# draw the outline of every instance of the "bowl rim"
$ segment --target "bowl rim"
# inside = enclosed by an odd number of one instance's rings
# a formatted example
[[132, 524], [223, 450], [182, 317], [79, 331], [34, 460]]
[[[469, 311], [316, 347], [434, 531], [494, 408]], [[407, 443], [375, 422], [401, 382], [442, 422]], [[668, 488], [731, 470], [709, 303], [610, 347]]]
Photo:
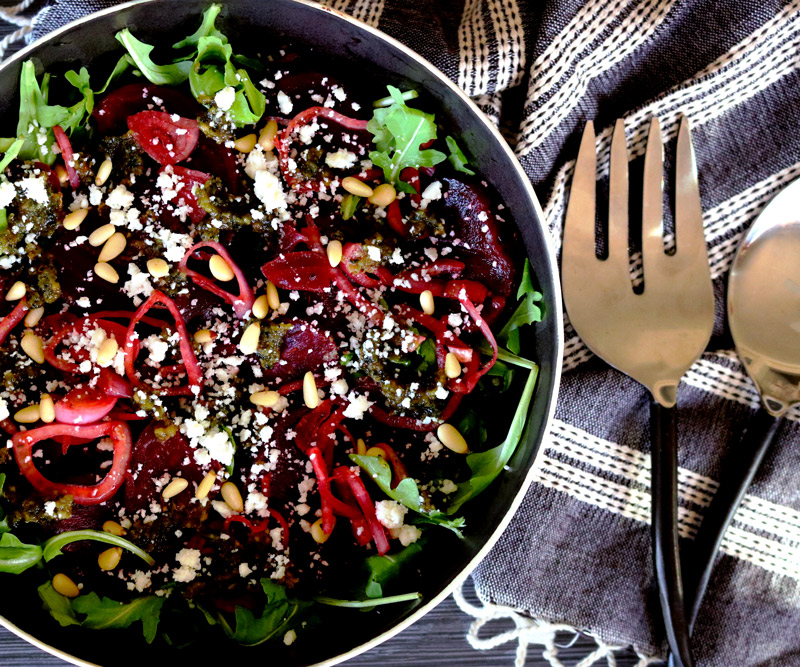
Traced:
[[[293, 3], [336, 17], [351, 24], [404, 53], [450, 89], [473, 113], [476, 119], [487, 128], [512, 166], [518, 179], [534, 210], [542, 229], [546, 251], [551, 263], [545, 272], [551, 280], [553, 313], [547, 313], [553, 318], [556, 335], [555, 356], [552, 374], [552, 389], [542, 425], [542, 441], [550, 431], [554, 417], [561, 379], [564, 343], [563, 328], [563, 307], [557, 257], [552, 236], [548, 229], [543, 210], [529, 178], [510, 146], [490, 119], [456, 83], [424, 57], [395, 38], [372, 26], [341, 11], [320, 4], [312, 0], [287, 0]], [[517, 493], [483, 545], [457, 576], [436, 595], [394, 626], [349, 651], [317, 663], [310, 667], [331, 667], [351, 659], [398, 635], [441, 603], [458, 587], [462, 586], [470, 574], [487, 555], [505, 530], [524, 499], [535, 474], [535, 459], [538, 455], [538, 449]], [[135, 6], [164, 1], [162, 0], [129, 0], [129, 1], [84, 15], [50, 32], [21, 49], [0, 64], [0, 71], [28, 57], [47, 41], [55, 39], [84, 22], [120, 12]], [[0, 625], [39, 649], [80, 667], [103, 667], [71, 655], [26, 632], [0, 614]], [[536, 266], [536, 274], [542, 276], [542, 267]]]

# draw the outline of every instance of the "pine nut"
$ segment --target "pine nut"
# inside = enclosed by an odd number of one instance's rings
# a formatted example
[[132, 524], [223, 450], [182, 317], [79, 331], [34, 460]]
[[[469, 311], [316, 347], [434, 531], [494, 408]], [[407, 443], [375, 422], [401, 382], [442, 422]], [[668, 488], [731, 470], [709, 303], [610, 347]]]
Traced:
[[206, 498], [211, 490], [216, 480], [216, 474], [214, 470], [208, 472], [198, 485], [196, 491], [195, 496], [198, 500], [202, 500]]
[[159, 278], [167, 276], [169, 273], [169, 265], [164, 259], [158, 258], [147, 260], [146, 266], [149, 274], [154, 278]]
[[119, 280], [119, 276], [116, 270], [109, 264], [105, 262], [99, 262], [94, 266], [94, 271], [97, 276], [111, 283], [117, 283]]
[[242, 353], [246, 355], [252, 354], [257, 351], [260, 337], [260, 324], [256, 322], [249, 325], [245, 330], [240, 340], [239, 348]]
[[253, 133], [239, 138], [234, 143], [234, 148], [238, 151], [244, 153], [250, 153], [254, 148], [258, 139], [257, 135]]
[[55, 173], [58, 178], [59, 182], [62, 186], [66, 184], [69, 180], [69, 175], [64, 165], [57, 164], [54, 168]]
[[377, 186], [373, 191], [373, 193], [369, 200], [372, 204], [383, 208], [390, 205], [396, 198], [397, 193], [393, 185], [386, 183]]
[[55, 419], [54, 403], [52, 397], [48, 394], [43, 394], [40, 399], [39, 408], [39, 415], [41, 420], [46, 423], [52, 423]]
[[358, 438], [356, 442], [356, 453], [359, 455], [365, 455], [367, 451], [366, 444], [362, 438]]
[[459, 431], [455, 427], [448, 423], [444, 423], [437, 428], [437, 437], [444, 446], [456, 453], [461, 454], [466, 454], [468, 450], [468, 446], [465, 440]]
[[14, 420], [19, 423], [26, 424], [30, 424], [39, 421], [40, 417], [40, 408], [38, 404], [35, 404], [21, 409], [14, 414]]
[[21, 340], [20, 345], [25, 353], [38, 364], [44, 363], [44, 358], [43, 341], [39, 336], [28, 330], [23, 336]]
[[424, 290], [420, 295], [420, 304], [423, 311], [426, 315], [432, 315], [435, 310], [435, 306], [433, 294], [430, 290]]
[[62, 222], [64, 228], [70, 231], [77, 229], [85, 219], [89, 211], [89, 208], [80, 208], [75, 210], [65, 216]]
[[457, 378], [461, 373], [461, 366], [455, 354], [451, 352], [448, 352], [445, 359], [445, 375], [449, 378]]
[[310, 529], [310, 533], [312, 537], [316, 543], [321, 544], [325, 543], [329, 538], [331, 534], [326, 534], [323, 529], [322, 524], [322, 519], [320, 518], [312, 524]]
[[77, 598], [80, 593], [78, 586], [74, 583], [72, 579], [62, 573], [58, 573], [53, 578], [51, 582], [54, 590], [61, 595], [68, 598]]
[[123, 536], [126, 534], [126, 530], [117, 522], [112, 520], [107, 520], [109, 521], [105, 521], [102, 527], [103, 532], [118, 536]]
[[244, 508], [243, 500], [240, 492], [237, 486], [232, 482], [225, 482], [221, 488], [221, 494], [223, 499], [230, 509], [235, 512], [242, 512]]
[[256, 392], [250, 395], [250, 402], [256, 405], [264, 407], [271, 407], [275, 405], [280, 398], [280, 394], [275, 391], [259, 391], [261, 392]]
[[213, 255], [209, 261], [209, 268], [211, 273], [214, 278], [222, 282], [227, 282], [234, 279], [235, 275], [231, 267], [223, 257], [219, 255]]
[[199, 344], [204, 344], [213, 341], [216, 336], [209, 329], [203, 329], [196, 332], [193, 337], [195, 342]]
[[5, 299], [7, 301], [17, 301], [23, 298], [26, 294], [27, 286], [21, 281], [16, 281], [11, 287], [6, 294]]
[[368, 185], [362, 181], [352, 176], [349, 176], [342, 179], [341, 184], [344, 189], [349, 193], [361, 197], [371, 197], [373, 194], [373, 189]]
[[32, 328], [38, 324], [42, 317], [44, 313], [44, 307], [40, 307], [29, 311], [26, 315], [24, 319], [24, 323], [25, 327]]
[[329, 263], [331, 267], [335, 268], [341, 262], [342, 256], [342, 245], [340, 241], [336, 240], [333, 240], [328, 243], [326, 250]]
[[112, 547], [102, 552], [98, 557], [98, 564], [101, 569], [105, 571], [109, 571], [115, 569], [121, 560], [122, 552], [122, 547]]
[[255, 317], [259, 319], [264, 319], [267, 315], [269, 311], [269, 306], [266, 294], [260, 296], [255, 300], [253, 305], [252, 312]]
[[111, 364], [119, 349], [119, 346], [117, 342], [114, 338], [106, 338], [101, 344], [98, 349], [97, 354], [96, 361], [99, 366], [103, 367]]
[[365, 453], [366, 456], [377, 457], [382, 458], [380, 459], [386, 460], [386, 452], [382, 448], [378, 447], [372, 447], [367, 449]]
[[274, 143], [278, 130], [278, 126], [276, 120], [270, 120], [265, 126], [260, 133], [258, 140], [259, 145], [266, 151], [272, 151], [274, 148]]
[[115, 233], [115, 228], [113, 224], [108, 223], [96, 229], [89, 235], [89, 244], [94, 247], [99, 247], [105, 244]]
[[111, 173], [113, 167], [113, 163], [110, 158], [106, 158], [101, 164], [98, 169], [97, 174], [95, 179], [95, 183], [97, 186], [101, 186], [105, 184], [109, 177]]
[[266, 293], [268, 304], [271, 309], [276, 310], [280, 308], [281, 304], [280, 299], [277, 288], [274, 284], [268, 281], [266, 287]]
[[313, 372], [309, 371], [305, 375], [303, 381], [303, 396], [305, 405], [310, 409], [314, 409], [319, 405], [320, 401]]
[[102, 262], [108, 262], [116, 258], [124, 251], [127, 244], [127, 238], [120, 232], [116, 232], [107, 240], [100, 253], [98, 259]]
[[184, 491], [188, 487], [189, 483], [187, 479], [183, 478], [177, 477], [170, 481], [168, 485], [162, 490], [162, 497], [164, 500], [168, 500]]

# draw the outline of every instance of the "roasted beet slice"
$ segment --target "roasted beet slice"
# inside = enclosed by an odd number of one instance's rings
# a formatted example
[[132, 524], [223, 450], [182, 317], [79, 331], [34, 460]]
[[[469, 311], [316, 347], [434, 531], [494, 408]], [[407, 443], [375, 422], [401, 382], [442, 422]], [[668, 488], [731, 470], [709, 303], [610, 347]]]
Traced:
[[[304, 322], [297, 322], [289, 329], [282, 341], [280, 348], [280, 360], [269, 368], [265, 362], [264, 377], [269, 380], [277, 378], [285, 380], [299, 377], [308, 371], [318, 370], [324, 363], [335, 359], [337, 347], [331, 338], [312, 325]], [[259, 354], [265, 359], [260, 349]]]
[[190, 118], [195, 118], [202, 109], [195, 100], [172, 88], [167, 88], [144, 82], [126, 85], [106, 95], [95, 108], [92, 115], [97, 125], [100, 135], [122, 135], [128, 130], [127, 121], [128, 117], [145, 110], [155, 110], [173, 113]]
[[189, 157], [198, 142], [199, 130], [196, 120], [158, 111], [142, 111], [128, 118], [128, 126], [140, 148], [159, 164], [166, 165], [173, 165], [184, 160]]
[[[129, 463], [125, 485], [125, 506], [129, 513], [149, 507], [152, 500], [161, 498], [154, 482], [166, 473], [171, 477], [180, 476], [188, 480], [190, 484], [200, 482], [205, 474], [194, 458], [194, 451], [187, 440], [179, 431], [160, 439], [155, 431], [166, 428], [167, 424], [152, 421], [145, 429], [136, 441]], [[170, 502], [178, 502], [182, 500], [180, 496]], [[187, 500], [192, 494], [186, 493], [181, 495], [185, 495]]]
[[197, 146], [187, 161], [187, 165], [193, 169], [212, 174], [219, 177], [232, 194], [239, 195], [244, 191], [241, 172], [234, 153], [227, 147], [209, 138], [201, 132], [198, 138]]
[[484, 283], [494, 292], [503, 296], [509, 296], [514, 280], [516, 271], [510, 255], [503, 243], [496, 218], [487, 195], [480, 186], [464, 182], [454, 178], [442, 178], [445, 189], [443, 206], [447, 214], [450, 227], [462, 244], [457, 249], [459, 257], [467, 266], [463, 277]]

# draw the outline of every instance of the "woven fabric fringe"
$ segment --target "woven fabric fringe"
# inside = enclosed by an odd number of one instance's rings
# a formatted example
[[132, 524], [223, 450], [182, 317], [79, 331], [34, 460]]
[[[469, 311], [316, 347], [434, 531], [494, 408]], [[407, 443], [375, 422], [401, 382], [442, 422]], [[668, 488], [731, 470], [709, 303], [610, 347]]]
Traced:
[[[481, 602], [479, 607], [466, 600], [464, 588], [472, 578], [467, 578], [452, 594], [458, 606], [463, 612], [476, 619], [470, 626], [466, 638], [473, 649], [487, 651], [509, 642], [518, 642], [514, 667], [525, 667], [529, 646], [543, 646], [542, 656], [553, 667], [567, 667], [558, 656], [559, 649], [565, 647], [557, 643], [557, 634], [568, 633], [574, 636], [570, 646], [581, 632], [568, 624], [553, 623], [543, 619], [531, 618], [520, 611], [507, 606]], [[616, 652], [628, 649], [630, 647], [609, 644], [590, 634], [598, 648], [574, 665], [574, 667], [589, 667], [604, 660], [608, 667], [616, 667]], [[498, 620], [511, 620], [516, 628], [483, 638], [479, 636], [482, 629], [489, 623]], [[659, 658], [646, 656], [636, 651], [639, 660], [634, 667], [643, 667], [660, 662]]]
[[3, 59], [8, 48], [17, 42], [21, 41], [32, 29], [32, 24], [33, 18], [20, 15], [27, 10], [36, 0], [24, 0], [13, 6], [0, 8], [0, 20], [4, 21], [13, 25], [18, 26], [18, 29], [0, 40], [0, 60]]

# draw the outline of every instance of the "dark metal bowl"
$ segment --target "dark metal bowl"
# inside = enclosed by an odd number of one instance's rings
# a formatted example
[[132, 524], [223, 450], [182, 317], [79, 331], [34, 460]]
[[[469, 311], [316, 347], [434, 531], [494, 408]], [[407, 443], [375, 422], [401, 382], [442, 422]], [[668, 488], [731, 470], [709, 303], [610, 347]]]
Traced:
[[[424, 559], [408, 577], [408, 586], [424, 594], [420, 605], [381, 608], [371, 613], [343, 612], [283, 653], [283, 647], [243, 648], [218, 639], [185, 649], [151, 648], [130, 632], [63, 629], [43, 611], [35, 590], [40, 573], [0, 576], [0, 623], [37, 646], [76, 664], [167, 664], [177, 659], [196, 664], [215, 664], [219, 659], [235, 665], [254, 659], [271, 664], [335, 664], [356, 655], [401, 631], [443, 600], [489, 550], [507, 524], [522, 499], [536, 452], [550, 424], [559, 381], [562, 347], [561, 297], [555, 257], [536, 196], [523, 170], [494, 126], [450, 80], [420, 56], [378, 31], [347, 16], [302, 0], [229, 0], [220, 18], [222, 26], [243, 52], [254, 51], [271, 36], [313, 47], [325, 61], [323, 71], [333, 63], [362, 72], [364, 77], [423, 90], [442, 121], [455, 128], [479, 172], [491, 184], [514, 218], [545, 300], [545, 320], [537, 326], [525, 353], [539, 361], [541, 369], [527, 430], [506, 474], [465, 508], [468, 522], [467, 538], [462, 542], [442, 531], [425, 547]], [[5, 92], [0, 104], [4, 127], [15, 127], [20, 64], [33, 57], [45, 69], [100, 62], [121, 49], [113, 34], [125, 26], [150, 43], [170, 42], [194, 30], [199, 16], [210, 0], [145, 0], [119, 5], [63, 27], [15, 55], [0, 66], [0, 90]]]

